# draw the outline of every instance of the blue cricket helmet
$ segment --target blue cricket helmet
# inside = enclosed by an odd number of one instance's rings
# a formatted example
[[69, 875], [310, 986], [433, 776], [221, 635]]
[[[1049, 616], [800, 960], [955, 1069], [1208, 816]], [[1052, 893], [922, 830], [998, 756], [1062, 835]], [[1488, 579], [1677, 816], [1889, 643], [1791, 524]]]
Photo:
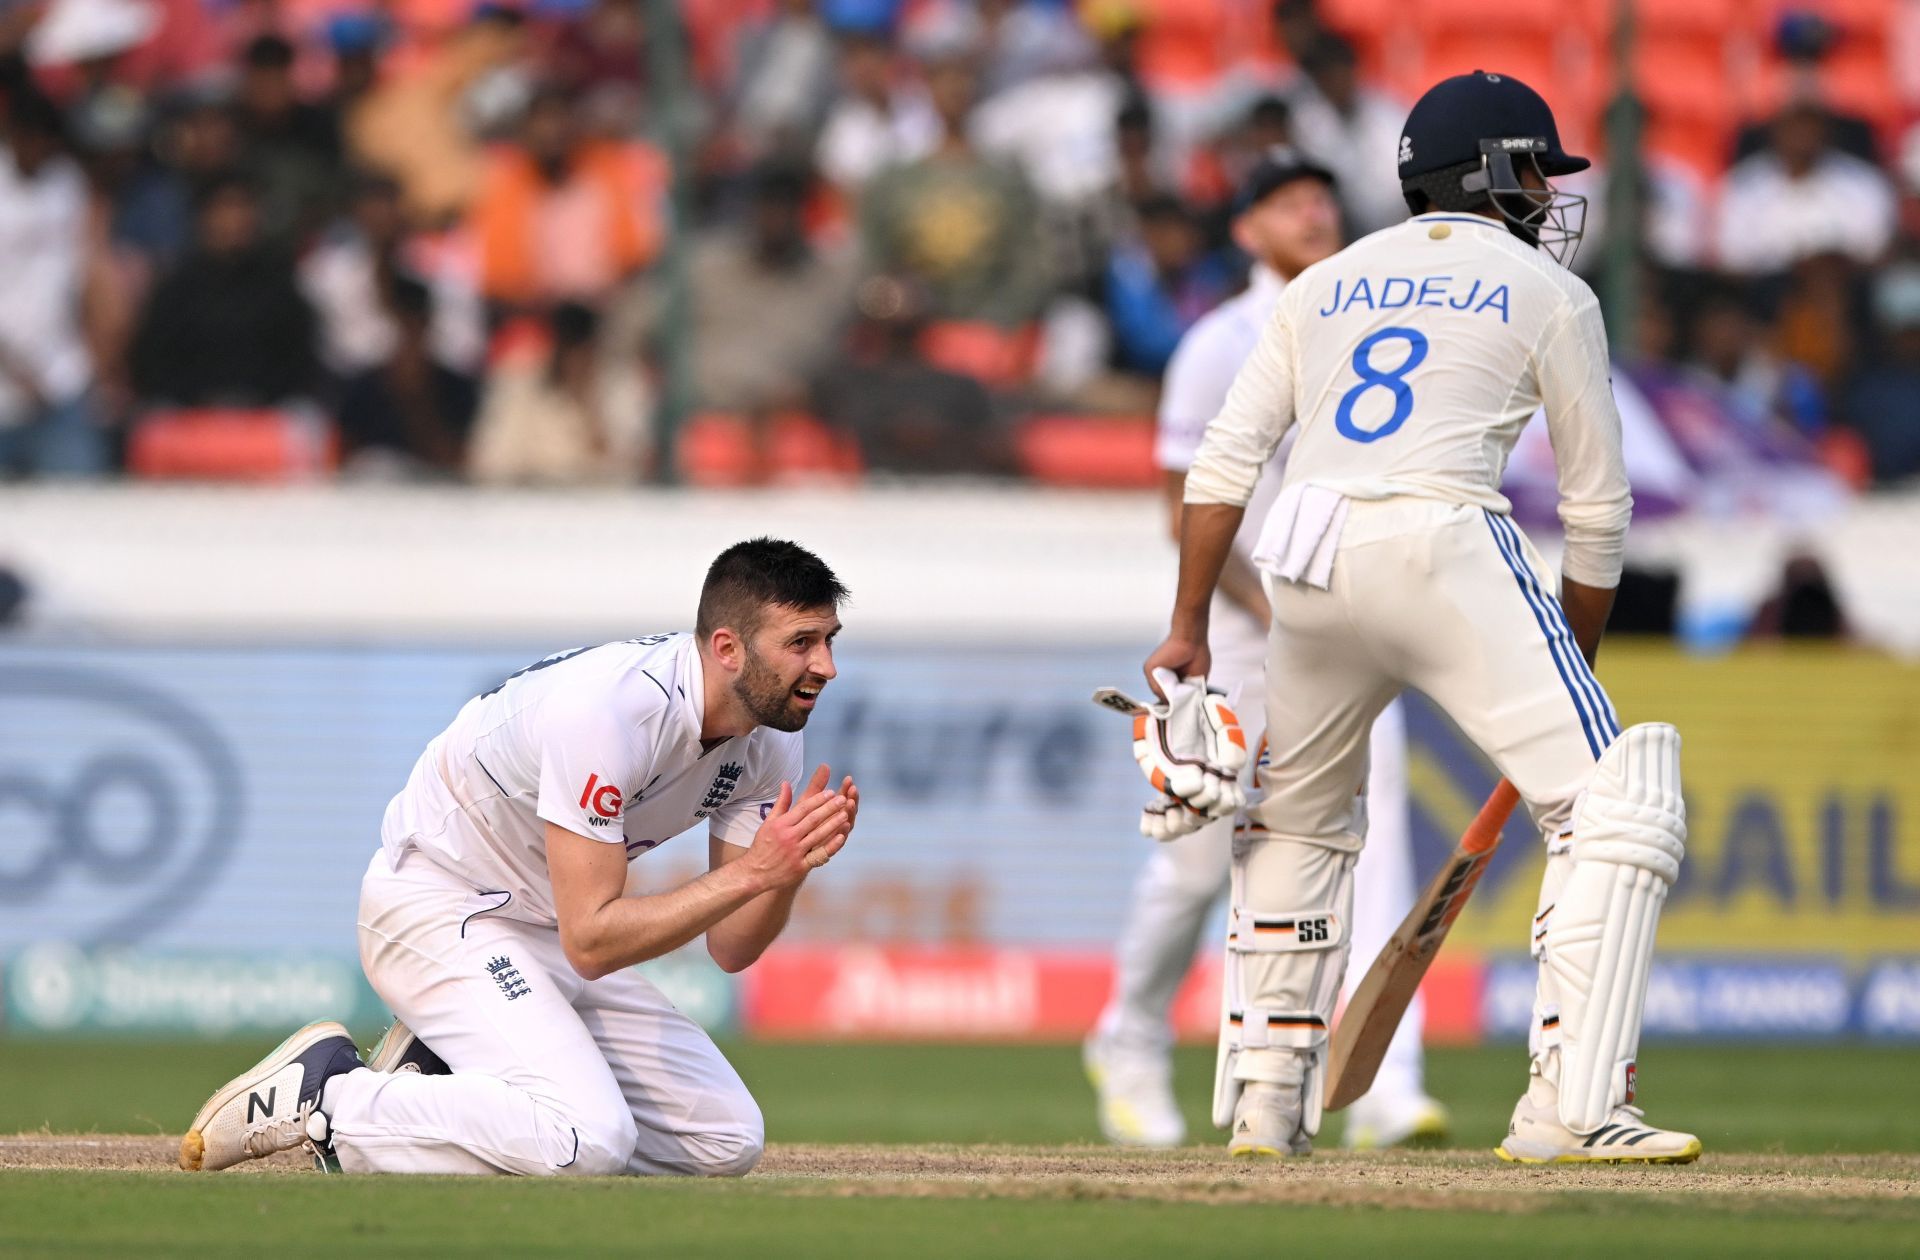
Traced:
[[[1516, 236], [1569, 264], [1584, 230], [1585, 198], [1552, 188], [1550, 178], [1588, 169], [1589, 159], [1565, 152], [1551, 108], [1535, 90], [1513, 77], [1478, 70], [1443, 80], [1427, 91], [1414, 106], [1403, 128], [1398, 155], [1399, 176], [1410, 208], [1417, 213], [1428, 210], [1463, 211], [1492, 205]], [[1521, 180], [1520, 169], [1529, 165], [1539, 177], [1544, 189], [1529, 188]]]

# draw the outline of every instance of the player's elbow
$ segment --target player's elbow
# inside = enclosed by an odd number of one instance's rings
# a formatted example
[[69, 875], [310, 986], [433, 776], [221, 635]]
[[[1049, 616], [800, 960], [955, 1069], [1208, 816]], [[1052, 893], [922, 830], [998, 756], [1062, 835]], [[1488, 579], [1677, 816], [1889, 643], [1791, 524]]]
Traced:
[[618, 965], [605, 948], [576, 932], [568, 932], [563, 928], [561, 935], [562, 948], [568, 963], [582, 979], [590, 981], [601, 979], [619, 969]]
[[568, 951], [567, 955], [568, 961], [574, 971], [584, 980], [591, 981], [603, 978], [617, 969], [605, 960], [589, 954]]
[[749, 951], [720, 939], [709, 933], [707, 940], [707, 950], [710, 957], [721, 970], [728, 974], [739, 974], [758, 960], [759, 950]]

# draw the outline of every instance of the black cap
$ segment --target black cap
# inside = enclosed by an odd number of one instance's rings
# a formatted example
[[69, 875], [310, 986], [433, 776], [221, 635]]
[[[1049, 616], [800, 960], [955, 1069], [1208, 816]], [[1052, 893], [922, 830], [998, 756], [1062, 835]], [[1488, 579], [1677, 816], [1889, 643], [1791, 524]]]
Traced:
[[1564, 152], [1550, 106], [1535, 90], [1513, 77], [1479, 70], [1445, 79], [1427, 91], [1414, 106], [1404, 126], [1400, 143], [1398, 168], [1401, 181], [1481, 160], [1485, 142], [1524, 141], [1531, 143], [1513, 150], [1535, 153], [1541, 173], [1551, 177], [1588, 169], [1589, 159]]
[[1301, 178], [1319, 179], [1330, 188], [1337, 187], [1337, 181], [1330, 170], [1314, 162], [1298, 150], [1288, 146], [1275, 145], [1268, 148], [1243, 180], [1232, 203], [1232, 215], [1237, 217], [1283, 186]]

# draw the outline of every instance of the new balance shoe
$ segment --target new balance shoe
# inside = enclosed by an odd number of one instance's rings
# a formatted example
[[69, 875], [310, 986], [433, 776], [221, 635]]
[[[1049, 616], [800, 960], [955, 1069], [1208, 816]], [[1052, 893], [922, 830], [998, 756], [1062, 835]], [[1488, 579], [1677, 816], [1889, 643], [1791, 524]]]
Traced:
[[1578, 1134], [1565, 1127], [1558, 1116], [1556, 1088], [1536, 1074], [1514, 1110], [1507, 1136], [1495, 1152], [1505, 1161], [1526, 1164], [1593, 1163], [1681, 1164], [1696, 1161], [1702, 1152], [1702, 1144], [1694, 1134], [1656, 1128], [1645, 1123], [1640, 1108], [1628, 1105], [1615, 1108], [1603, 1125], [1590, 1134]]
[[365, 1065], [372, 1071], [381, 1073], [410, 1072], [426, 1075], [451, 1075], [451, 1070], [445, 1062], [410, 1030], [402, 1021], [396, 1017], [369, 1052]]
[[1301, 1131], [1303, 1111], [1299, 1085], [1279, 1085], [1260, 1082], [1244, 1083], [1236, 1106], [1228, 1152], [1234, 1158], [1262, 1159], [1311, 1154], [1311, 1139]]
[[1097, 1093], [1100, 1129], [1108, 1141], [1121, 1146], [1153, 1148], [1177, 1147], [1185, 1138], [1185, 1123], [1171, 1088], [1171, 1062], [1167, 1055], [1116, 1047], [1095, 1034], [1083, 1046], [1083, 1065]]
[[249, 1070], [215, 1093], [202, 1107], [179, 1145], [179, 1166], [188, 1171], [214, 1170], [306, 1146], [323, 1162], [330, 1152], [330, 1122], [320, 1105], [323, 1088], [333, 1078], [364, 1066], [346, 1029], [335, 1021], [319, 1021], [300, 1029]]

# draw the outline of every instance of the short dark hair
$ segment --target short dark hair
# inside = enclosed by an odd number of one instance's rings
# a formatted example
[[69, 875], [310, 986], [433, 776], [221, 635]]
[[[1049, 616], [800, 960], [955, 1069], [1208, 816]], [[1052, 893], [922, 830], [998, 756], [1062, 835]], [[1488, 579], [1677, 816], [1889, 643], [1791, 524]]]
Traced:
[[696, 631], [703, 641], [723, 625], [747, 637], [757, 630], [768, 605], [800, 610], [836, 607], [849, 595], [847, 589], [819, 556], [792, 542], [763, 536], [738, 543], [724, 550], [711, 565], [704, 580], [696, 617]]
[[280, 71], [290, 69], [296, 61], [296, 51], [291, 42], [276, 34], [267, 33], [256, 36], [248, 43], [243, 51], [242, 62], [248, 69]]

